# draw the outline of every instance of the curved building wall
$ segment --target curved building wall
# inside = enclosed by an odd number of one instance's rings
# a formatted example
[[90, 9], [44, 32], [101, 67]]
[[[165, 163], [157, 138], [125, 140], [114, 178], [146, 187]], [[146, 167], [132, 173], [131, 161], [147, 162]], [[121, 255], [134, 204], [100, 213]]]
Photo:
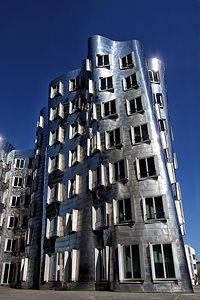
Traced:
[[16, 148], [9, 142], [3, 138], [0, 138], [0, 150], [4, 150], [7, 154], [8, 153]]
[[[49, 91], [48, 122], [46, 133], [46, 150], [41, 249], [41, 287], [47, 285], [51, 287], [71, 289], [105, 289], [127, 291], [191, 291], [191, 287], [181, 233], [179, 212], [175, 203], [177, 199], [177, 190], [174, 169], [174, 158], [168, 161], [166, 150], [173, 156], [172, 140], [170, 131], [161, 134], [160, 119], [165, 118], [170, 129], [170, 124], [167, 104], [160, 113], [161, 107], [155, 104], [153, 93], [161, 94], [166, 103], [166, 88], [163, 63], [158, 60], [159, 69], [154, 71], [150, 59], [148, 68], [142, 45], [137, 41], [117, 42], [95, 35], [89, 39], [88, 48], [88, 58], [81, 63], [81, 69], [69, 72], [51, 82]], [[169, 265], [163, 263], [168, 257]], [[156, 71], [160, 72], [156, 78]]]

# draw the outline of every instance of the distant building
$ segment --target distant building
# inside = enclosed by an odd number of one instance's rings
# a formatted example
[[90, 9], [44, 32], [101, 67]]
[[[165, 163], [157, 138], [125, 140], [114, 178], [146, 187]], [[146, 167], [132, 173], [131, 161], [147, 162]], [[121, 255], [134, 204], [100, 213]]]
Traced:
[[185, 244], [185, 248], [186, 256], [188, 264], [189, 271], [191, 280], [192, 281], [192, 285], [194, 285], [198, 284], [199, 277], [198, 274], [197, 267], [196, 254], [194, 248], [192, 248], [189, 244]]
[[[89, 39], [88, 57], [82, 61], [80, 69], [72, 71], [58, 77], [49, 84], [49, 105], [41, 110], [37, 126], [35, 146], [34, 150], [10, 150], [4, 167], [6, 171], [3, 186], [1, 221], [1, 284], [19, 285], [24, 288], [39, 288], [105, 290], [140, 292], [191, 292], [192, 290], [182, 235], [186, 233], [179, 182], [176, 181], [175, 170], [178, 166], [173, 147], [173, 137], [168, 108], [164, 64], [155, 58], [146, 61], [142, 44], [135, 40], [124, 42], [117, 42], [98, 36], [94, 36]], [[20, 239], [24, 239], [24, 248], [20, 251]], [[25, 226], [24, 216], [27, 216], [27, 226]]]

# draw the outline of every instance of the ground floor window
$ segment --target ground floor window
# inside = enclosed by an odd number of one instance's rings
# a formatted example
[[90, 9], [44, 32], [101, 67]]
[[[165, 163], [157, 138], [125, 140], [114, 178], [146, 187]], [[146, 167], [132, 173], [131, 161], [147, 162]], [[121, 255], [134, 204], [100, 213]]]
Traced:
[[13, 283], [15, 267], [14, 264], [10, 263], [3, 263], [2, 273], [2, 277], [1, 284], [11, 284]]

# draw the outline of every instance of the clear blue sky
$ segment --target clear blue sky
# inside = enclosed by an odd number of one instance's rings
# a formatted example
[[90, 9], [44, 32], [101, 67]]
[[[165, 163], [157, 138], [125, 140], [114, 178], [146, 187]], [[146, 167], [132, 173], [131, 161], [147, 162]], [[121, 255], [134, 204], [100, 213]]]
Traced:
[[80, 68], [81, 60], [87, 56], [87, 41], [90, 36], [98, 34], [113, 40], [124, 41], [134, 39], [141, 41], [144, 46], [147, 58], [157, 57], [165, 63], [171, 121], [175, 137], [174, 146], [178, 161], [177, 179], [180, 183], [181, 187], [186, 224], [186, 231], [185, 242], [195, 248], [198, 260], [200, 260], [200, 239], [199, 235], [200, 197], [200, 135], [199, 131], [200, 109], [200, 0], [103, 0], [99, 1], [91, 0], [78, 0], [74, 1], [64, 0], [7, 0], [0, 3], [0, 38], [1, 42], [0, 55], [0, 96], [1, 102], [0, 135], [12, 143], [16, 149], [33, 148], [37, 121], [40, 109], [48, 104], [48, 86], [51, 80], [68, 71]]

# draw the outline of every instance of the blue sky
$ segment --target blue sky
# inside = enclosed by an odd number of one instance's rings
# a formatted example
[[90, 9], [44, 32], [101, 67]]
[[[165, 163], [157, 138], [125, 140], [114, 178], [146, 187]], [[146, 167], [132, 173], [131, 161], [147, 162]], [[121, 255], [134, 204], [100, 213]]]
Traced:
[[200, 242], [198, 226], [198, 219], [200, 215], [200, 171], [200, 135], [199, 131], [200, 101], [200, 0], [103, 0], [99, 1], [83, 0], [72, 1], [66, 0], [7, 0], [0, 3], [0, 37], [1, 41], [0, 56], [0, 76], [1, 102], [0, 135], [12, 143], [16, 149], [22, 149], [33, 148], [38, 117], [40, 109], [48, 104], [48, 84], [56, 77], [71, 70], [80, 68], [81, 60], [87, 56], [87, 41], [90, 36], [98, 34], [113, 40], [121, 41], [137, 39], [144, 45], [146, 58], [158, 57], [165, 63], [168, 91], [168, 96], [171, 120], [175, 139], [174, 146], [178, 161], [177, 179], [180, 183], [186, 223], [186, 231], [185, 242], [195, 248], [198, 260], [200, 260]]

